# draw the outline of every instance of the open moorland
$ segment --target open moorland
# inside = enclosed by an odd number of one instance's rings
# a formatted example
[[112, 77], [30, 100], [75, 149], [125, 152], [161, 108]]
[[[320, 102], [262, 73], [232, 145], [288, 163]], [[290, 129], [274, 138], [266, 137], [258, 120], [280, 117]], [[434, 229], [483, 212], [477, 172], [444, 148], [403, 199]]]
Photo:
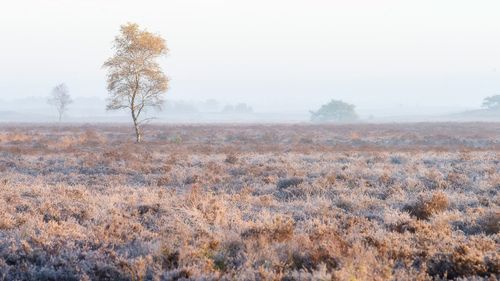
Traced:
[[124, 125], [0, 125], [0, 280], [447, 280], [498, 280], [500, 271], [500, 123], [420, 123], [392, 125], [152, 125], [146, 128], [144, 144], [135, 144], [132, 128]]

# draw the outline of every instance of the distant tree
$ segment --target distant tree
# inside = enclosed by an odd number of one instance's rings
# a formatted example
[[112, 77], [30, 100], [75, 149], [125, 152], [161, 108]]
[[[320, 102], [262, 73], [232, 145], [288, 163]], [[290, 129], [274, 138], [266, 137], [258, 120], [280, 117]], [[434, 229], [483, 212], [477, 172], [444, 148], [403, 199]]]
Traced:
[[206, 101], [202, 103], [202, 108], [204, 111], [211, 112], [217, 112], [220, 108], [219, 102], [217, 100], [213, 99], [207, 99]]
[[311, 111], [311, 120], [315, 122], [345, 122], [354, 121], [358, 119], [358, 117], [355, 111], [355, 106], [344, 102], [339, 100], [333, 100], [328, 103], [322, 106], [316, 111]]
[[163, 97], [168, 88], [168, 79], [162, 71], [156, 59], [167, 54], [168, 50], [166, 46], [165, 40], [161, 37], [145, 30], [141, 30], [137, 24], [131, 23], [121, 26], [120, 34], [115, 38], [113, 46], [115, 54], [104, 63], [103, 67], [108, 69], [107, 82], [107, 86], [110, 96], [108, 99], [107, 110], [129, 109], [132, 117], [136, 136], [136, 140], [138, 143], [142, 141], [142, 129], [141, 125], [149, 119], [141, 119], [141, 114], [149, 107], [161, 110], [164, 101]]
[[236, 113], [251, 113], [253, 112], [253, 108], [245, 103], [240, 103], [236, 105], [234, 109]]
[[53, 88], [53, 89], [47, 101], [49, 105], [53, 105], [56, 109], [58, 114], [58, 119], [60, 123], [64, 114], [67, 110], [68, 106], [73, 102], [69, 94], [69, 92], [68, 87], [64, 84], [60, 84]]
[[245, 114], [251, 113], [253, 112], [253, 108], [245, 103], [238, 103], [238, 104], [234, 106], [229, 104], [224, 107], [222, 111], [222, 112], [226, 113], [241, 114], [247, 113]]
[[233, 113], [234, 111], [234, 106], [229, 104], [227, 106], [226, 104], [222, 110], [223, 113]]
[[196, 107], [193, 103], [185, 101], [171, 101], [167, 100], [164, 105], [164, 109], [166, 109], [169, 113], [178, 114], [188, 114], [197, 113], [198, 111]]
[[484, 99], [483, 102], [482, 107], [491, 110], [500, 110], [500, 95], [493, 95], [495, 96], [491, 96]]

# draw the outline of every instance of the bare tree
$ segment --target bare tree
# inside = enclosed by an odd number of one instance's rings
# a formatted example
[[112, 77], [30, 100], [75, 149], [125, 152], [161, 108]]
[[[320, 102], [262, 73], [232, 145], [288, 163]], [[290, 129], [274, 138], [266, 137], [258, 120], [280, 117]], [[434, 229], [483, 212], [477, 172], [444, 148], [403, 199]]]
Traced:
[[49, 105], [53, 105], [56, 109], [58, 113], [58, 118], [59, 122], [61, 121], [64, 114], [67, 110], [69, 104], [73, 102], [69, 94], [69, 92], [68, 87], [64, 84], [60, 84], [53, 88], [50, 96], [47, 101]]
[[167, 54], [168, 50], [166, 46], [165, 40], [161, 37], [145, 30], [141, 30], [137, 24], [130, 23], [121, 26], [120, 34], [115, 39], [113, 45], [115, 52], [114, 56], [110, 58], [105, 62], [103, 67], [108, 68], [107, 83], [107, 87], [109, 94], [107, 110], [129, 109], [131, 114], [135, 130], [137, 143], [142, 141], [142, 124], [149, 119], [141, 119], [141, 114], [145, 111], [148, 106], [160, 110], [164, 101], [163, 97], [168, 88], [168, 79], [162, 71], [156, 59]]

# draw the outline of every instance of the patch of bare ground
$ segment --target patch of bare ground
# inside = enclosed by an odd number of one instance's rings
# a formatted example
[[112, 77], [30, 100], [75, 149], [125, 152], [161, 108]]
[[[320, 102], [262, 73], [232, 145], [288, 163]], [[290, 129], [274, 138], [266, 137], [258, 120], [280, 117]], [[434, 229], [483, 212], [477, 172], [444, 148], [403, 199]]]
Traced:
[[147, 127], [144, 145], [134, 145], [130, 127], [114, 125], [86, 126], [64, 125], [58, 126], [0, 125], [0, 280], [448, 280], [497, 280], [500, 273], [500, 207], [500, 124], [422, 124], [396, 125], [356, 125], [326, 126], [286, 125], [176, 125]]

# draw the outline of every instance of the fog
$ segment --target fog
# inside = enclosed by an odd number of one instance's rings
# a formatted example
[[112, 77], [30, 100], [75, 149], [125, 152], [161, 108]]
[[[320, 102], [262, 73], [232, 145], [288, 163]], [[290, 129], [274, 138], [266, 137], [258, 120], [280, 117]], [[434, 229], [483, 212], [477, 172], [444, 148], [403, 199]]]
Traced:
[[[105, 111], [106, 90], [103, 63], [112, 54], [111, 43], [121, 24], [134, 22], [166, 38], [170, 53], [160, 63], [171, 81], [166, 97], [170, 104], [157, 118], [161, 121], [203, 122], [232, 121], [308, 121], [310, 111], [334, 98], [355, 104], [362, 120], [395, 121], [420, 120], [448, 120], [460, 112], [478, 110], [484, 97], [500, 94], [500, 1], [386, 1], [299, 1], [295, 0], [253, 1], [218, 0], [118, 1], [17, 0], [4, 3], [0, 12], [0, 32], [3, 38], [0, 47], [0, 121], [54, 121], [56, 115], [46, 102], [46, 98], [55, 85], [66, 82], [75, 101], [70, 107], [66, 117], [67, 121], [125, 121], [126, 113]], [[253, 108], [251, 113], [222, 112], [226, 105], [235, 105], [244, 103]], [[211, 99], [216, 100], [220, 107], [215, 110], [203, 109], [203, 103]], [[180, 112], [171, 104], [191, 106], [192, 111]]]

